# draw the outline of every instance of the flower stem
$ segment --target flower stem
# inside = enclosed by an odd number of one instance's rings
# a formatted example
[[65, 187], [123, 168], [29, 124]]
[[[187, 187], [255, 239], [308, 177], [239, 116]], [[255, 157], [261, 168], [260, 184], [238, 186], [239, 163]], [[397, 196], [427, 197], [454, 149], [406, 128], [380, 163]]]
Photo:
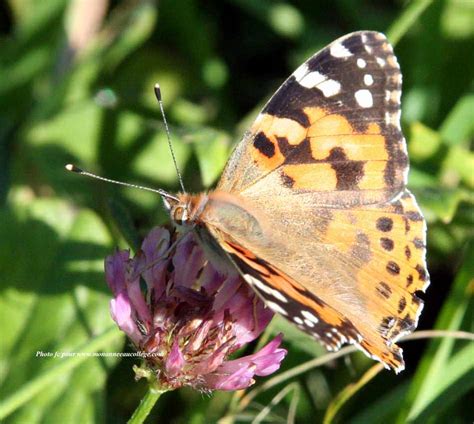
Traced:
[[131, 418], [129, 419], [128, 424], [142, 424], [145, 420], [153, 408], [155, 404], [162, 394], [166, 392], [166, 390], [157, 390], [151, 387], [150, 386], [147, 392], [134, 412]]

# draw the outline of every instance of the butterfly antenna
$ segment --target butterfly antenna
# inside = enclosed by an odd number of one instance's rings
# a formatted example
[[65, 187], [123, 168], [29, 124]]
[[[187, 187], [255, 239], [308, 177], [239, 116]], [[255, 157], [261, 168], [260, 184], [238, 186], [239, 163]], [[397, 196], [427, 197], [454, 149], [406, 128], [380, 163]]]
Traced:
[[86, 176], [106, 182], [133, 188], [139, 189], [156, 193], [165, 198], [174, 200], [175, 201], [179, 201], [178, 198], [163, 190], [159, 189], [154, 189], [147, 187], [134, 184], [127, 183], [106, 178], [97, 175], [84, 170], [72, 164], [65, 165], [66, 170], [82, 175]]
[[182, 176], [179, 170], [171, 140], [170, 132], [169, 129], [165, 114], [162, 99], [160, 86], [157, 82], [154, 87], [154, 92], [159, 105], [163, 120], [167, 137], [168, 143], [172, 158], [176, 171], [181, 189], [183, 193], [186, 192], [183, 182]]

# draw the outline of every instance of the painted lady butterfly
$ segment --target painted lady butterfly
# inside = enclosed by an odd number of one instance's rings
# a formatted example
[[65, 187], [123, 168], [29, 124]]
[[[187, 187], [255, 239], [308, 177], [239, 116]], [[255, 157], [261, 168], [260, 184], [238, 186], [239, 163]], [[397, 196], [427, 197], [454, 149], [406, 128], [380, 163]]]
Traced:
[[180, 192], [175, 199], [168, 197], [165, 202], [175, 223], [193, 230], [218, 262], [232, 263], [270, 308], [318, 339], [330, 350], [336, 350], [344, 343], [354, 343], [373, 358], [398, 372], [404, 368], [402, 351], [394, 342], [415, 329], [424, 303], [416, 295], [430, 284], [425, 261], [425, 222], [413, 195], [406, 189], [408, 168], [406, 144], [400, 126], [401, 73], [392, 48], [383, 34], [364, 30], [344, 36], [317, 53], [298, 68], [283, 84], [266, 105], [250, 129], [236, 147], [215, 190], [195, 195]]

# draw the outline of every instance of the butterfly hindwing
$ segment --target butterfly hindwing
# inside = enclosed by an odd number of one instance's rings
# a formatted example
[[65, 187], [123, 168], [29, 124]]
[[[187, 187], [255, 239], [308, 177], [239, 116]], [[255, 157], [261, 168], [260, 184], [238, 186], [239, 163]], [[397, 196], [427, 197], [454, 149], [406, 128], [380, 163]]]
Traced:
[[[210, 233], [232, 258], [240, 273], [269, 306], [331, 349], [336, 349], [344, 342], [355, 343], [372, 357], [378, 359], [398, 371], [403, 369], [402, 351], [395, 343], [400, 337], [414, 330], [424, 304], [418, 296], [420, 292], [424, 292], [429, 282], [425, 259], [426, 226], [413, 195], [407, 191], [392, 203], [346, 208], [309, 208], [305, 205], [279, 204], [277, 199], [263, 199], [259, 207], [251, 206], [247, 199], [234, 197], [217, 192], [210, 194], [210, 208], [205, 211]], [[328, 334], [334, 334], [334, 340], [327, 340]], [[318, 323], [311, 321], [311, 316], [317, 318]]]

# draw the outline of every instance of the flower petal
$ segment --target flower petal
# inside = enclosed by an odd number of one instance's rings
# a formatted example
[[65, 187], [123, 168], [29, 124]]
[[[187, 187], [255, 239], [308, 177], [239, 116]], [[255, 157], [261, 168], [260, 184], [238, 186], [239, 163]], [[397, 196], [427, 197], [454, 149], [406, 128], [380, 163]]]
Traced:
[[200, 375], [207, 374], [212, 372], [221, 365], [228, 353], [232, 345], [230, 342], [228, 342], [221, 345], [221, 346], [205, 359], [196, 364], [190, 372], [195, 375]]
[[243, 367], [231, 374], [223, 374], [219, 368], [213, 373], [204, 377], [208, 388], [216, 390], [232, 391], [244, 389], [252, 385], [256, 381], [252, 378], [255, 374], [255, 366], [251, 366], [247, 367]]
[[165, 290], [166, 282], [166, 270], [169, 261], [167, 257], [163, 257], [170, 247], [170, 234], [168, 230], [160, 227], [157, 227], [150, 231], [150, 232], [144, 240], [141, 247], [143, 252], [140, 263], [140, 269], [144, 269], [142, 276], [147, 284], [148, 290], [153, 291], [153, 295], [155, 299], [159, 299]]
[[135, 322], [133, 318], [131, 304], [128, 296], [125, 291], [118, 294], [115, 298], [110, 301], [110, 309], [113, 320], [116, 322], [120, 329], [126, 333], [132, 340], [136, 345], [139, 342], [141, 335]]
[[203, 266], [205, 258], [202, 248], [194, 242], [192, 233], [183, 237], [183, 241], [177, 246], [175, 254], [173, 256], [173, 264], [175, 269], [174, 278], [175, 285], [181, 285], [186, 287], [190, 287], [197, 281], [197, 277]]
[[234, 295], [242, 285], [242, 281], [239, 277], [235, 275], [230, 275], [232, 276], [227, 276], [225, 280], [222, 284], [215, 297], [214, 303], [213, 307], [214, 311], [222, 311], [229, 306], [229, 302], [232, 303]]
[[200, 284], [205, 290], [206, 294], [210, 295], [214, 295], [216, 292], [222, 285], [226, 277], [225, 275], [220, 273], [214, 268], [209, 261], [204, 268], [200, 276]]
[[130, 254], [130, 252], [126, 250], [118, 251], [112, 255], [106, 257], [105, 264], [105, 268], [106, 280], [110, 288], [115, 295], [125, 289], [125, 285], [127, 270], [127, 266]]
[[145, 301], [141, 290], [139, 277], [133, 281], [127, 283], [127, 292], [131, 302], [136, 312], [139, 319], [144, 322], [151, 323], [152, 319], [151, 313], [149, 307]]
[[286, 355], [287, 351], [279, 347], [282, 340], [282, 334], [281, 333], [259, 351], [254, 354], [246, 356], [230, 361], [224, 362], [220, 368], [220, 371], [225, 373], [230, 374], [235, 372], [243, 367], [248, 367], [251, 365], [255, 365], [255, 375], [262, 376], [268, 375], [279, 369], [281, 362]]
[[273, 311], [269, 308], [265, 307], [264, 303], [253, 293], [246, 295], [254, 301], [250, 305], [242, 306], [240, 310], [232, 312], [232, 316], [238, 317], [234, 324], [234, 333], [237, 338], [237, 342], [239, 347], [257, 338], [267, 326], [272, 319], [274, 315]]
[[160, 258], [165, 254], [169, 247], [170, 239], [170, 235], [169, 231], [164, 228], [160, 227], [156, 227], [151, 230], [142, 242], [141, 249], [149, 262]]
[[[236, 280], [238, 289], [235, 293], [233, 284], [234, 280], [228, 280], [223, 286], [217, 295], [214, 306], [216, 313], [213, 318], [217, 325], [223, 318], [223, 312], [228, 310], [233, 320], [233, 331], [236, 338], [236, 349], [241, 346], [257, 338], [266, 327], [271, 320], [274, 314], [270, 309], [265, 307], [264, 304], [250, 288], [240, 280]], [[225, 303], [220, 304], [220, 310], [215, 308], [216, 304], [222, 301], [224, 297], [219, 297], [222, 291], [231, 292], [231, 297], [226, 297]]]
[[185, 364], [185, 359], [179, 347], [178, 340], [175, 340], [172, 346], [170, 353], [169, 353], [165, 363], [165, 369], [167, 376], [172, 377], [177, 375], [181, 371]]

